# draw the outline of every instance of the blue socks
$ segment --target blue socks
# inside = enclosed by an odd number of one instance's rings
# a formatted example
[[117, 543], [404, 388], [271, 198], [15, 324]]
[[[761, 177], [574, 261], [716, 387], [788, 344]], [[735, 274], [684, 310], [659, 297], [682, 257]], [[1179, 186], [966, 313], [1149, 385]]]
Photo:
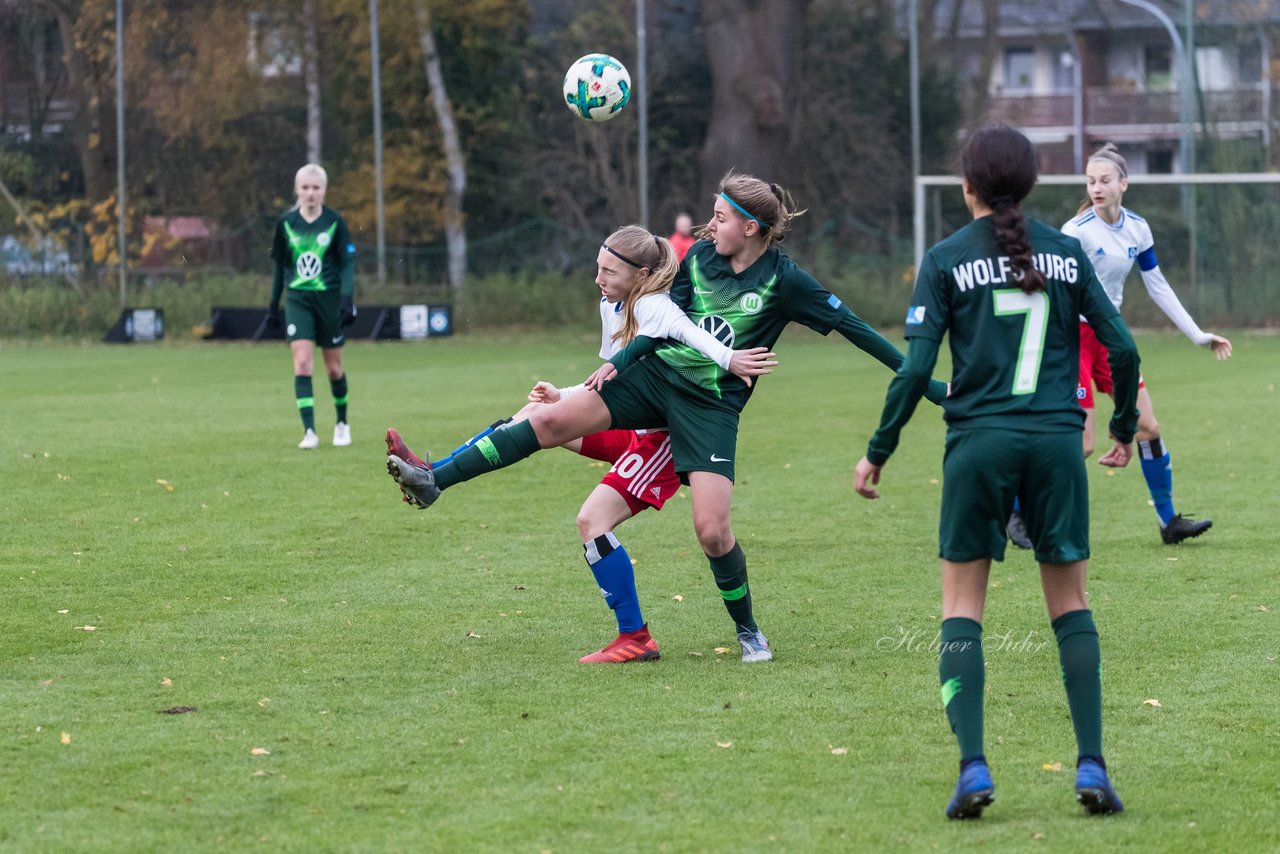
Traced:
[[1162, 526], [1168, 525], [1175, 513], [1172, 495], [1172, 475], [1171, 458], [1160, 437], [1147, 441], [1138, 441], [1141, 468]]
[[629, 555], [613, 533], [609, 532], [583, 545], [586, 560], [609, 608], [614, 610], [620, 633], [637, 631], [645, 626], [638, 600], [633, 568]]

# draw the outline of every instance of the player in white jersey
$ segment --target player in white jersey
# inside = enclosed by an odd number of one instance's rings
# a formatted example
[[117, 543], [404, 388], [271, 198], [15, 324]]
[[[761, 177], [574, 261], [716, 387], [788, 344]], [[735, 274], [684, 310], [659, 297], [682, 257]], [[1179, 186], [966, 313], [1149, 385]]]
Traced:
[[[606, 430], [564, 443], [563, 448], [613, 465], [580, 508], [577, 519], [586, 559], [618, 624], [618, 637], [604, 648], [579, 660], [586, 663], [616, 663], [659, 658], [659, 650], [641, 613], [631, 560], [613, 532], [618, 525], [650, 506], [658, 510], [680, 487], [666, 430]], [[735, 352], [696, 324], [670, 300], [669, 290], [680, 261], [670, 243], [639, 226], [625, 226], [606, 239], [597, 257], [602, 333], [600, 358], [608, 360], [636, 337], [677, 341], [698, 351], [749, 385], [752, 377], [770, 372], [775, 363], [764, 346]], [[583, 383], [562, 389], [542, 380], [529, 392], [529, 404], [509, 419], [495, 423], [453, 452], [459, 453], [509, 423], [524, 421], [537, 408], [584, 391]], [[417, 459], [394, 430], [387, 431], [388, 452], [416, 463]], [[452, 455], [433, 464], [443, 465]]]
[[[1124, 282], [1136, 262], [1149, 295], [1176, 326], [1197, 345], [1208, 347], [1220, 361], [1231, 357], [1232, 345], [1228, 339], [1201, 330], [1180, 302], [1158, 265], [1152, 232], [1146, 220], [1121, 205], [1128, 186], [1126, 162], [1114, 145], [1108, 143], [1091, 155], [1086, 169], [1088, 206], [1061, 228], [1064, 233], [1077, 238], [1091, 260], [1104, 289], [1118, 310], [1122, 304]], [[1209, 519], [1191, 520], [1174, 511], [1171, 459], [1162, 439], [1146, 385], [1141, 383], [1137, 400], [1140, 416], [1136, 437], [1140, 453], [1141, 467], [1160, 521], [1162, 541], [1171, 545], [1203, 533], [1213, 525]], [[1093, 385], [1106, 394], [1113, 392], [1106, 353], [1088, 325], [1081, 322], [1080, 387], [1076, 393], [1087, 414], [1083, 448], [1086, 457], [1093, 452], [1095, 422], [1093, 404]]]

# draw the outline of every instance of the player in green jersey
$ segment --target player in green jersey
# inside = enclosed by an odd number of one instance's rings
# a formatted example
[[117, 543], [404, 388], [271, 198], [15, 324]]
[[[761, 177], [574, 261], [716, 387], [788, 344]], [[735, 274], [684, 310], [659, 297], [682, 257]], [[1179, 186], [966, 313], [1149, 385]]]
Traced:
[[357, 317], [354, 302], [354, 244], [342, 215], [323, 204], [328, 181], [324, 168], [310, 163], [298, 170], [294, 183], [298, 203], [279, 218], [275, 229], [272, 252], [274, 271], [271, 299], [267, 315], [268, 324], [279, 325], [280, 297], [287, 292], [284, 318], [293, 361], [295, 397], [305, 433], [298, 447], [312, 450], [320, 445], [315, 429], [312, 378], [315, 345], [320, 345], [337, 415], [333, 436], [334, 446], [350, 446], [351, 436], [347, 420], [348, 385], [342, 358], [346, 327]]
[[1115, 444], [1100, 462], [1117, 467], [1128, 464], [1137, 423], [1138, 354], [1131, 336], [1102, 287], [1078, 241], [1022, 214], [1020, 203], [1036, 184], [1036, 151], [1024, 135], [1006, 126], [979, 130], [970, 139], [963, 154], [963, 192], [975, 221], [930, 249], [922, 262], [906, 324], [909, 346], [906, 360], [889, 386], [881, 422], [855, 472], [854, 489], [867, 498], [877, 498], [880, 475], [934, 368], [943, 334], [949, 334], [953, 371], [950, 395], [943, 404], [947, 426], [940, 531], [942, 610], [940, 670], [943, 703], [962, 755], [959, 780], [946, 812], [949, 818], [977, 818], [993, 799], [994, 788], [983, 751], [983, 693], [985, 680], [981, 626], [991, 560], [1003, 560], [1006, 544], [1005, 523], [1018, 497], [1039, 564], [1044, 597], [1055, 634], [1078, 750], [1076, 794], [1091, 814], [1119, 812], [1123, 807], [1110, 783], [1102, 755], [1099, 639], [1084, 593], [1089, 552], [1087, 478], [1079, 447], [1084, 415], [1076, 401], [1080, 315], [1086, 317], [1110, 352], [1116, 409], [1109, 426]]
[[[420, 508], [432, 504], [443, 489], [519, 461], [537, 452], [607, 428], [668, 428], [676, 470], [690, 485], [694, 528], [726, 608], [734, 622], [744, 662], [770, 661], [773, 653], [754, 616], [744, 553], [729, 523], [739, 415], [754, 387], [684, 345], [638, 337], [592, 377], [599, 392], [581, 394], [541, 408], [526, 421], [495, 432], [439, 467], [417, 466], [395, 455], [388, 456], [388, 471]], [[786, 324], [797, 321], [824, 335], [834, 330], [893, 370], [903, 362], [899, 351], [778, 249], [799, 212], [789, 193], [782, 188], [748, 175], [730, 173], [723, 179], [703, 238], [690, 249], [672, 287], [671, 298], [693, 321], [735, 350], [773, 346]], [[935, 401], [946, 395], [945, 383], [934, 383], [929, 393]], [[616, 379], [600, 384], [615, 369]]]

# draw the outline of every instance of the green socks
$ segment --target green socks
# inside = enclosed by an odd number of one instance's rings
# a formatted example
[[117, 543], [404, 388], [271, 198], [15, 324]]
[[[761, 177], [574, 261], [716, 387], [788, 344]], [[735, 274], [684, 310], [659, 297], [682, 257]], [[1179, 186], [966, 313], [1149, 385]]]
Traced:
[[541, 449], [535, 432], [529, 421], [522, 421], [494, 431], [454, 456], [451, 461], [433, 468], [436, 486], [441, 490], [481, 475], [516, 463]]
[[966, 618], [950, 618], [943, 621], [941, 628], [939, 669], [943, 704], [952, 730], [956, 737], [962, 759], [983, 754], [983, 724], [985, 667], [981, 641], [982, 627], [976, 621]]
[[734, 620], [738, 632], [746, 631], [757, 632], [758, 627], [752, 613], [751, 598], [748, 583], [745, 555], [736, 541], [732, 549], [720, 557], [708, 557], [715, 581], [730, 617]]
[[336, 379], [330, 379], [330, 384], [333, 398], [336, 410], [336, 422], [347, 423], [347, 417], [348, 389], [346, 374]]
[[1058, 644], [1060, 660], [1067, 697], [1080, 755], [1102, 757], [1101, 740], [1102, 721], [1101, 702], [1100, 650], [1098, 636], [1091, 611], [1086, 609], [1068, 612], [1053, 620], [1052, 624]]
[[314, 400], [312, 382], [312, 376], [295, 375], [295, 397], [300, 416], [305, 430], [314, 430], [315, 425], [314, 414]]

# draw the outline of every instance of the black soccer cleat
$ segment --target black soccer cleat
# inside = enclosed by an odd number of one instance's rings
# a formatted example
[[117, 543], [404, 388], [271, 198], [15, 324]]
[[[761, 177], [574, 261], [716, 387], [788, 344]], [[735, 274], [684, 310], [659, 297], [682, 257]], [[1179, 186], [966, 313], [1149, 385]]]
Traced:
[[1161, 530], [1161, 537], [1164, 544], [1169, 545], [1177, 544], [1187, 539], [1198, 537], [1212, 527], [1212, 521], [1207, 519], [1197, 520], [1187, 518], [1180, 514], [1176, 514]]
[[1018, 510], [1014, 510], [1007, 521], [1006, 532], [1011, 542], [1020, 549], [1027, 550], [1033, 549], [1034, 545], [1030, 539], [1025, 523]]

